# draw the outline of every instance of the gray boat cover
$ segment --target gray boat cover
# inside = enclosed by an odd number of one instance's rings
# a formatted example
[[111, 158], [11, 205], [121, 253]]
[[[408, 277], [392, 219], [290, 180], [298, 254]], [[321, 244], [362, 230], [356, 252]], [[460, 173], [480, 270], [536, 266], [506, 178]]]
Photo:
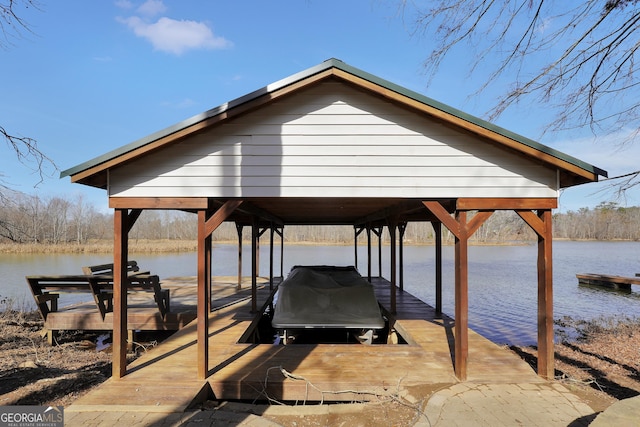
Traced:
[[381, 329], [385, 325], [372, 285], [358, 273], [355, 267], [311, 266], [297, 266], [292, 269], [287, 278], [279, 286], [276, 298], [272, 327], [279, 329], [312, 328], [352, 328]]

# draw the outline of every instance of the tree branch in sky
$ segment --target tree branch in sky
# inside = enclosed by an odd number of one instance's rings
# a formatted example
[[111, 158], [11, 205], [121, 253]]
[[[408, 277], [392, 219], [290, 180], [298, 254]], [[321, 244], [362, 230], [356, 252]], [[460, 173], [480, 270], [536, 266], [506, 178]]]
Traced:
[[405, 13], [415, 13], [416, 31], [424, 36], [428, 35], [433, 47], [424, 65], [432, 78], [446, 58], [465, 52], [465, 57], [471, 57], [470, 74], [481, 68], [491, 70], [475, 95], [485, 92], [490, 86], [495, 87], [499, 80], [511, 82], [507, 88], [501, 87], [499, 99], [488, 113], [489, 120], [494, 120], [507, 109], [520, 102], [534, 100], [542, 105], [555, 108], [555, 118], [545, 126], [547, 130], [563, 130], [587, 127], [596, 135], [628, 130], [640, 129], [640, 95], [635, 56], [640, 48], [640, 7], [637, 0], [594, 0], [553, 2], [546, 0], [439, 0], [429, 3], [426, 9], [421, 9], [417, 4], [404, 0], [403, 4]]
[[[44, 179], [45, 172], [44, 171], [46, 166], [51, 166], [57, 171], [55, 163], [38, 148], [36, 140], [28, 137], [20, 136], [10, 133], [0, 124], [0, 138], [4, 139], [8, 146], [14, 151], [17, 158], [21, 163], [33, 169], [39, 175], [39, 180], [36, 185], [40, 184]], [[13, 45], [12, 40], [14, 38], [20, 37], [23, 31], [31, 32], [28, 25], [20, 16], [19, 9], [33, 7], [38, 9], [38, 4], [36, 0], [2, 0], [0, 3], [0, 31], [3, 35], [0, 39], [0, 47], [6, 49]], [[0, 195], [9, 188], [2, 183], [0, 178]]]

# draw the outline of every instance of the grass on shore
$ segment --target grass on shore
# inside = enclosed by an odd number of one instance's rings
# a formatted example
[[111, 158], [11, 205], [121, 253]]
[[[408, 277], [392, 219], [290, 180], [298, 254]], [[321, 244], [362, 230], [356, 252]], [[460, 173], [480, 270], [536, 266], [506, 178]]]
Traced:
[[[100, 254], [113, 253], [113, 240], [103, 239], [105, 240], [93, 240], [85, 244], [67, 243], [54, 244], [32, 243], [0, 243], [0, 254]], [[168, 253], [191, 252], [197, 251], [197, 240], [142, 239], [129, 239], [129, 253]], [[353, 242], [294, 241], [285, 240], [285, 244], [306, 246], [311, 245], [336, 246], [351, 246]], [[470, 242], [471, 245], [482, 246], [506, 245], [510, 246], [532, 244], [527, 241], [515, 241], [497, 242]], [[430, 246], [436, 244], [432, 241], [425, 242], [404, 242], [409, 246]], [[237, 241], [222, 240], [213, 242], [213, 244], [237, 244]], [[243, 241], [243, 245], [250, 245], [250, 241]], [[367, 243], [361, 239], [359, 245], [364, 245]], [[274, 244], [278, 247], [280, 243], [278, 239]], [[445, 241], [445, 246], [453, 243]], [[388, 246], [389, 242], [385, 241], [383, 245]]]
[[[113, 252], [113, 242], [109, 240], [96, 240], [84, 244], [62, 243], [64, 244], [14, 243], [4, 243], [0, 244], [0, 253], [27, 254], [100, 254]], [[132, 253], [163, 253], [192, 252], [197, 250], [197, 241], [193, 240], [165, 240], [131, 239], [129, 242], [129, 251]]]

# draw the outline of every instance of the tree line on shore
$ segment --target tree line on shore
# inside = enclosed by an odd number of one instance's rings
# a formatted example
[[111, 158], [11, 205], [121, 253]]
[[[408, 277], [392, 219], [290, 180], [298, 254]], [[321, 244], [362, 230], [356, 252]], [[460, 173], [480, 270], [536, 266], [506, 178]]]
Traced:
[[[0, 209], [0, 243], [61, 245], [66, 244], [84, 245], [97, 241], [110, 241], [113, 237], [113, 222], [111, 213], [101, 212], [81, 196], [70, 199], [59, 197], [44, 197], [14, 192], [10, 197], [4, 197]], [[622, 207], [612, 202], [604, 202], [592, 209], [588, 208], [553, 214], [554, 238], [581, 240], [640, 240], [640, 207]], [[175, 211], [144, 211], [130, 232], [130, 240], [196, 240], [195, 214]], [[474, 235], [472, 240], [481, 243], [495, 243], [536, 240], [536, 236], [514, 211], [496, 211]], [[333, 244], [345, 244], [354, 242], [354, 229], [347, 226], [291, 226], [285, 228], [285, 240], [291, 242], [321, 242]], [[408, 223], [403, 237], [406, 244], [431, 243], [434, 239], [434, 230], [428, 222]], [[237, 241], [238, 237], [235, 224], [224, 224], [213, 234], [214, 241]], [[442, 226], [444, 242], [450, 242], [454, 237]], [[250, 227], [244, 227], [243, 239], [249, 239]], [[388, 231], [381, 234], [383, 242], [388, 240]], [[366, 241], [366, 237], [360, 235], [360, 242]]]

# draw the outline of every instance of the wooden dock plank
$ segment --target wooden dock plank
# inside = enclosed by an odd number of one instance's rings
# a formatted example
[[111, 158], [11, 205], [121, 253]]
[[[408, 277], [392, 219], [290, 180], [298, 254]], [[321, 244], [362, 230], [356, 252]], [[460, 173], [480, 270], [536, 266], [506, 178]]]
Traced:
[[[129, 365], [126, 376], [116, 381], [107, 382], [96, 391], [85, 396], [76, 403], [88, 406], [105, 403], [105, 396], [122, 394], [140, 405], [156, 405], [170, 410], [171, 397], [161, 401], [152, 393], [124, 391], [127, 387], [133, 390], [159, 390], [185, 403], [188, 397], [176, 397], [186, 389], [191, 390], [194, 397], [201, 392], [203, 386], [208, 385], [217, 399], [240, 399], [271, 398], [286, 401], [318, 400], [331, 401], [348, 401], [372, 399], [373, 395], [348, 392], [343, 391], [390, 393], [401, 387], [457, 382], [453, 366], [453, 321], [447, 317], [437, 318], [434, 309], [407, 293], [398, 291], [396, 323], [410, 338], [411, 344], [365, 346], [357, 344], [307, 344], [282, 345], [237, 343], [255, 316], [250, 313], [251, 304], [242, 291], [233, 298], [233, 292], [228, 289], [218, 292], [220, 299], [217, 308], [209, 316], [210, 373], [206, 381], [197, 381], [196, 326], [194, 322], [181, 329], [160, 345]], [[468, 381], [480, 381], [539, 382], [544, 381], [520, 358], [470, 330]], [[389, 282], [375, 279], [376, 293], [383, 306], [388, 300]], [[270, 292], [267, 285], [258, 289], [259, 307], [265, 302]], [[284, 370], [294, 377], [287, 377], [280, 368]]]
[[159, 387], [157, 383], [153, 382], [149, 384], [136, 384], [133, 388], [131, 383], [118, 380], [110, 379], [100, 387], [91, 392], [91, 399], [81, 398], [69, 408], [73, 411], [103, 411], [113, 407], [120, 411], [125, 407], [131, 411], [160, 412], [183, 412], [193, 404], [203, 385], [201, 381], [177, 381], [173, 380], [165, 386]]

